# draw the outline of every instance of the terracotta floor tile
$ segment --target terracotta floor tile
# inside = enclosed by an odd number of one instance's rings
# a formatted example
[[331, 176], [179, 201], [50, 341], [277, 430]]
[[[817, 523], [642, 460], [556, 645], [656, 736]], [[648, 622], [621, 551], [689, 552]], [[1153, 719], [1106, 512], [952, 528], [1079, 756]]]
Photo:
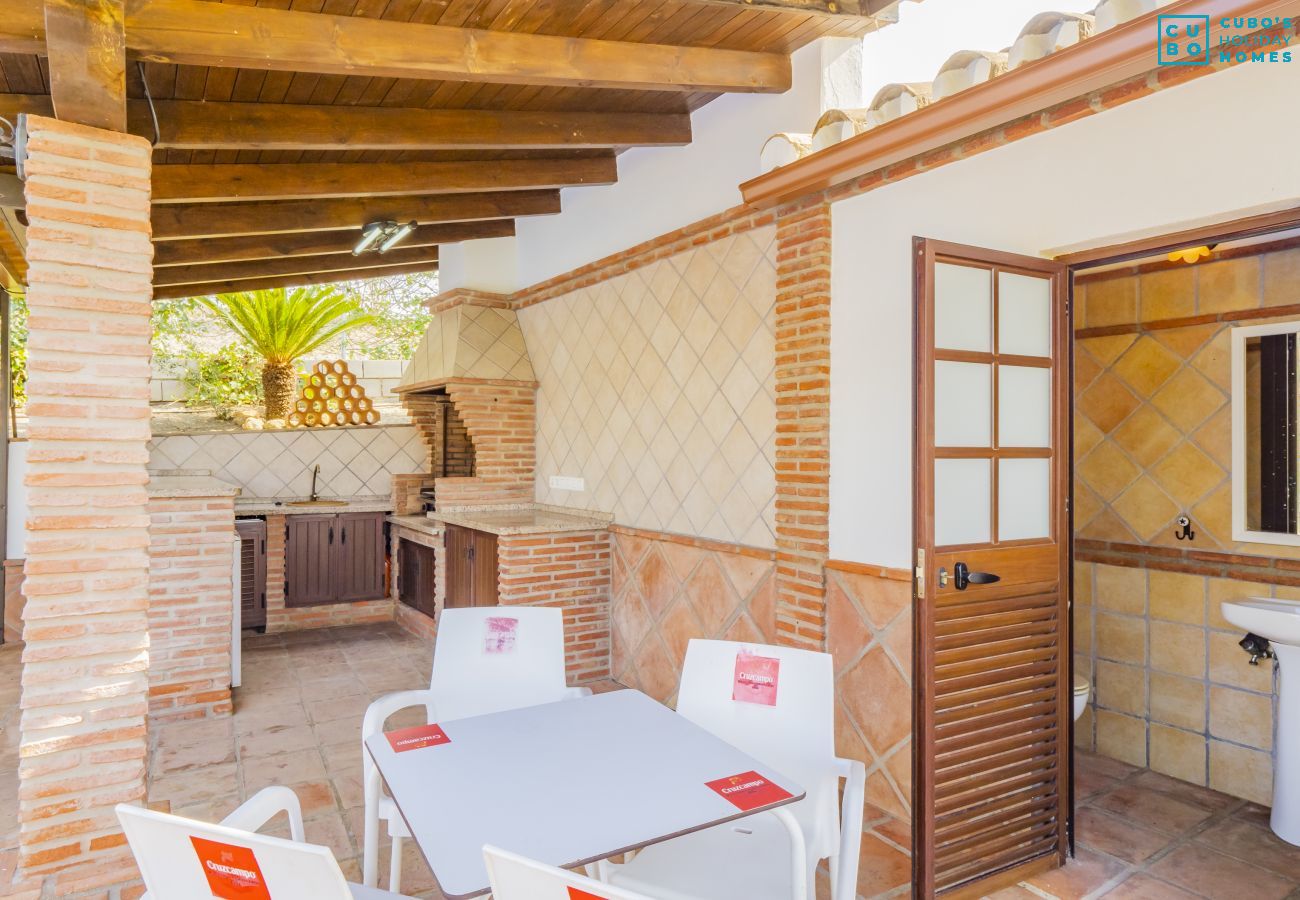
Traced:
[[234, 726], [237, 733], [241, 735], [258, 733], [270, 727], [280, 725], [306, 725], [309, 721], [307, 713], [301, 700], [296, 698], [291, 701], [272, 706], [260, 707], [250, 711], [242, 708], [237, 701]]
[[259, 731], [255, 731], [243, 736], [240, 742], [240, 758], [245, 761], [255, 758], [317, 748], [317, 739], [312, 727], [308, 725], [271, 725]]
[[160, 747], [153, 755], [152, 765], [155, 772], [164, 774], [235, 762], [235, 750], [232, 740], [223, 740], [194, 745], [183, 745], [175, 747]]
[[1190, 893], [1176, 886], [1142, 873], [1136, 873], [1127, 878], [1116, 887], [1103, 895], [1110, 900], [1196, 900], [1200, 895]]
[[910, 852], [912, 845], [912, 823], [891, 816], [873, 826], [869, 830], [883, 837], [889, 841]]
[[1076, 817], [1077, 841], [1081, 845], [1131, 863], [1139, 863], [1170, 845], [1176, 839], [1170, 835], [1139, 825], [1093, 807], [1082, 806], [1077, 809]]
[[244, 761], [241, 768], [245, 790], [250, 794], [269, 785], [292, 785], [300, 782], [325, 778], [327, 774], [319, 752], [315, 747], [282, 754], [257, 758]]
[[1102, 774], [1090, 768], [1076, 768], [1075, 775], [1075, 793], [1076, 801], [1081, 801], [1097, 794], [1116, 787], [1120, 782], [1113, 778]]
[[1204, 787], [1185, 782], [1157, 772], [1148, 770], [1141, 772], [1127, 783], [1157, 791], [1185, 802], [1217, 812], [1239, 804], [1240, 800]]
[[1122, 779], [1142, 770], [1118, 760], [1085, 751], [1078, 751], [1075, 759], [1076, 777], [1079, 772], [1090, 772], [1099, 776], [1114, 779]]
[[1151, 866], [1149, 870], [1151, 874], [1209, 898], [1227, 900], [1248, 897], [1252, 900], [1283, 900], [1297, 887], [1295, 882], [1276, 876], [1248, 863], [1239, 861], [1196, 844], [1189, 844], [1178, 848]]
[[1078, 848], [1076, 857], [1061, 868], [1055, 869], [1029, 879], [1025, 884], [1060, 900], [1078, 900], [1093, 894], [1125, 871], [1125, 864], [1120, 861], [1084, 848]]
[[1300, 848], [1283, 841], [1270, 831], [1243, 819], [1228, 819], [1213, 826], [1196, 836], [1195, 840], [1225, 854], [1255, 865], [1293, 881], [1300, 882]]
[[862, 897], [871, 898], [890, 892], [911, 882], [911, 857], [870, 834], [865, 834], [862, 839], [858, 879], [858, 892]]
[[1109, 811], [1140, 825], [1171, 834], [1185, 834], [1212, 815], [1209, 810], [1173, 797], [1161, 792], [1129, 784], [1124, 784], [1115, 789], [1090, 800], [1089, 804]]

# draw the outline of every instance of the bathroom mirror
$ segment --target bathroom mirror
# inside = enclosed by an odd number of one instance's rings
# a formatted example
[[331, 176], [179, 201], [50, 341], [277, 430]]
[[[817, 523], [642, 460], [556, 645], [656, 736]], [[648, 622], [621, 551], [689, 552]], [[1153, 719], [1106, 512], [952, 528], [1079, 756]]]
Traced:
[[1233, 328], [1232, 335], [1233, 415], [1233, 528], [1235, 541], [1300, 545], [1300, 528], [1298, 524], [1297, 469], [1299, 460], [1297, 450], [1297, 335], [1300, 329], [1299, 321]]

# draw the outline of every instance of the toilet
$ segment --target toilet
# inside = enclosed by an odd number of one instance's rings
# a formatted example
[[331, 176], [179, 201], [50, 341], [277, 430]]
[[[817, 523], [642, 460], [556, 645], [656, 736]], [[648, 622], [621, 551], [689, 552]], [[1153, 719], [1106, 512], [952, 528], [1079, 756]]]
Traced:
[[1075, 675], [1073, 685], [1073, 717], [1076, 721], [1081, 717], [1089, 702], [1091, 687], [1090, 682], [1081, 675]]

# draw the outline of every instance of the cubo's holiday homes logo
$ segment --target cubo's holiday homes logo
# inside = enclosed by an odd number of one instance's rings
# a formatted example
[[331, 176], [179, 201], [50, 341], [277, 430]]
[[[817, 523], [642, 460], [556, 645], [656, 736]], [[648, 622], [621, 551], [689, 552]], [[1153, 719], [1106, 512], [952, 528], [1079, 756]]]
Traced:
[[[1207, 66], [1214, 62], [1223, 63], [1246, 62], [1290, 63], [1293, 57], [1291, 45], [1295, 38], [1293, 19], [1284, 17], [1225, 16], [1215, 20], [1206, 15], [1166, 15], [1157, 17], [1158, 43], [1157, 62], [1162, 66]], [[1216, 33], [1211, 37], [1211, 26], [1215, 27]]]
[[1209, 64], [1209, 15], [1168, 15], [1158, 17], [1159, 40], [1158, 61], [1160, 65], [1196, 66]]

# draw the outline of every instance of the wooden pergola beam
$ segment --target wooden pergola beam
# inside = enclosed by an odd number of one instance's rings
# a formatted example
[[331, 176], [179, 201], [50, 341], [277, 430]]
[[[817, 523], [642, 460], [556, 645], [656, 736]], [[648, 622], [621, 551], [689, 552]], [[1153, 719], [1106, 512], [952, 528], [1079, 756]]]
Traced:
[[124, 11], [123, 0], [45, 0], [44, 8], [52, 106], [58, 118], [65, 121], [121, 132], [125, 131], [127, 122], [125, 69], [126, 55], [123, 25]]
[[438, 248], [421, 247], [409, 248], [403, 247], [384, 254], [368, 253], [356, 256], [350, 252], [307, 257], [289, 257], [279, 259], [170, 267], [155, 270], [153, 281], [154, 287], [242, 280], [274, 276], [309, 275], [340, 271], [356, 271], [417, 263], [426, 263], [435, 267], [438, 260]]
[[463, 193], [489, 191], [555, 188], [573, 185], [613, 184], [617, 179], [617, 162], [612, 155], [594, 158], [443, 162], [279, 164], [158, 165], [152, 171], [152, 196], [154, 203], [179, 203], [357, 197]]
[[[158, 134], [147, 100], [128, 100], [128, 131], [150, 139], [158, 149], [333, 150], [458, 150], [619, 148], [633, 146], [679, 146], [691, 143], [691, 130], [689, 114], [458, 110], [161, 100], [154, 103], [158, 118]], [[18, 112], [52, 115], [51, 101], [47, 95], [0, 94], [0, 116], [12, 119]]]
[[355, 230], [375, 220], [414, 221], [421, 224], [462, 222], [559, 213], [561, 196], [554, 189], [487, 193], [376, 198], [180, 205], [157, 205], [152, 212], [152, 228], [154, 241], [293, 232]]
[[[155, 246], [154, 271], [170, 267], [313, 256], [350, 252], [359, 237], [359, 229], [355, 232], [335, 231], [254, 235], [216, 239], [159, 241]], [[513, 219], [420, 226], [401, 242], [402, 248], [427, 247], [473, 239], [514, 236], [515, 230]]]
[[796, 13], [842, 18], [874, 18], [889, 8], [898, 4], [901, 0], [693, 0], [695, 2], [716, 6]]
[[156, 287], [153, 292], [155, 299], [198, 296], [281, 287], [289, 287], [320, 284], [330, 284], [339, 282], [432, 271], [437, 270], [437, 263], [423, 262], [377, 268], [367, 268], [312, 274], [269, 276], [239, 280], [234, 280]]
[[[540, 85], [693, 92], [783, 92], [791, 86], [791, 61], [782, 54], [493, 31], [193, 0], [128, 0], [126, 7], [126, 45], [142, 60], [173, 64], [340, 75]], [[8, 40], [30, 43], [34, 33], [22, 8], [32, 0], [0, 0], [0, 52], [9, 51]]]

